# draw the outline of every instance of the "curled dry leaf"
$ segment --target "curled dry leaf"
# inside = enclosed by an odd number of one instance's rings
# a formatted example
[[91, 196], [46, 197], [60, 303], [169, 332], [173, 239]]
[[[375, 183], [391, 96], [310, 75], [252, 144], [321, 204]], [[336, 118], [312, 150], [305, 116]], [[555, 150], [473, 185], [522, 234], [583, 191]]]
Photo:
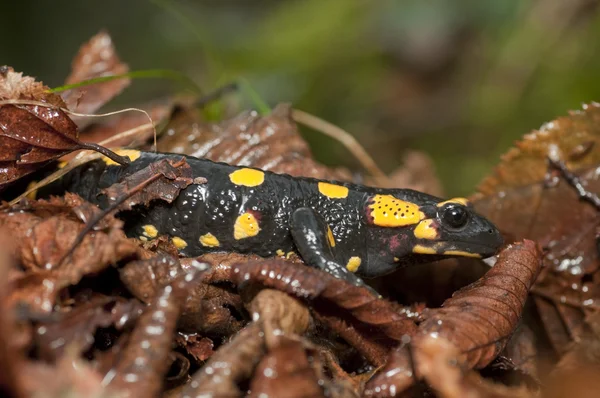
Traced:
[[[262, 359], [258, 365], [250, 386], [249, 398], [270, 397], [293, 398], [324, 398], [325, 394], [320, 386], [319, 379], [315, 371], [315, 365], [309, 362], [307, 350], [303, 346], [301, 341], [282, 336], [277, 346], [270, 350]], [[310, 353], [311, 358], [318, 358], [315, 352]]]
[[128, 176], [121, 182], [114, 184], [102, 192], [107, 197], [112, 209], [115, 205], [120, 210], [130, 210], [136, 205], [143, 205], [148, 206], [151, 200], [159, 199], [170, 203], [177, 198], [179, 192], [191, 184], [202, 182], [192, 177], [192, 169], [182, 156], [182, 159], [176, 162], [165, 159], [152, 163], [146, 167]]
[[274, 288], [304, 299], [308, 299], [312, 301], [317, 299], [326, 301], [347, 311], [357, 320], [371, 326], [378, 328], [387, 336], [395, 340], [400, 341], [404, 335], [412, 335], [416, 330], [415, 324], [402, 311], [402, 307], [373, 295], [370, 290], [363, 287], [358, 287], [316, 269], [308, 267], [302, 267], [277, 259], [272, 259], [259, 262], [254, 262], [236, 265], [232, 267], [229, 279], [238, 285], [249, 281], [260, 283], [268, 287]]
[[423, 311], [424, 318], [412, 340], [410, 353], [404, 345], [391, 356], [386, 365], [367, 385], [367, 393], [372, 396], [394, 396], [413, 384], [413, 376], [410, 356], [413, 352], [416, 369], [420, 369], [419, 358], [422, 343], [432, 338], [446, 341], [457, 350], [460, 355], [454, 358], [462, 366], [468, 369], [485, 367], [501, 352], [520, 319], [529, 290], [533, 284], [541, 267], [541, 253], [535, 243], [526, 240], [521, 243], [513, 244], [501, 252], [495, 266], [486, 275], [476, 282], [460, 290], [444, 303], [442, 308]]
[[[71, 73], [64, 83], [68, 85], [95, 78], [120, 75], [128, 72], [129, 68], [118, 57], [111, 38], [107, 32], [101, 31], [81, 47], [72, 62]], [[61, 96], [70, 110], [79, 113], [93, 113], [118, 94], [131, 83], [129, 78], [122, 78], [71, 89], [63, 92]], [[74, 119], [80, 128], [84, 122], [89, 119]]]
[[48, 87], [30, 77], [14, 72], [13, 68], [4, 67], [0, 69], [0, 100], [23, 100], [43, 103], [49, 106], [20, 104], [0, 104], [0, 190], [4, 189], [6, 185], [38, 169], [50, 161], [79, 149], [92, 149], [100, 151], [120, 163], [125, 163], [124, 159], [101, 147], [83, 143], [78, 138], [78, 130], [75, 124], [61, 108], [67, 107], [59, 96], [48, 92]]
[[[97, 273], [124, 258], [135, 258], [139, 253], [139, 248], [133, 240], [127, 239], [120, 227], [121, 223], [113, 219], [104, 230], [96, 231], [92, 234], [86, 234], [81, 244], [76, 247], [72, 254], [60, 267], [55, 267], [71, 248], [74, 241], [86, 226], [78, 220], [79, 211], [72, 210], [84, 205], [84, 201], [74, 195], [68, 195], [64, 198], [54, 198], [49, 201], [42, 200], [24, 204], [19, 207], [0, 212], [0, 226], [9, 229], [18, 244], [15, 250], [17, 258], [30, 273], [22, 275], [13, 280], [17, 288], [12, 292], [9, 301], [13, 303], [23, 301], [31, 306], [33, 310], [45, 312], [50, 311], [59, 293], [64, 287], [78, 283], [86, 275]], [[36, 212], [39, 207], [41, 212]]]
[[67, 347], [71, 346], [76, 348], [82, 353], [88, 350], [94, 342], [94, 334], [97, 329], [112, 326], [119, 330], [131, 322], [136, 320], [140, 313], [142, 308], [136, 300], [127, 300], [106, 296], [95, 296], [90, 300], [64, 312], [60, 313], [45, 321], [37, 322], [34, 336], [39, 356], [48, 361], [61, 357]]
[[128, 342], [121, 355], [110, 374], [109, 388], [123, 392], [132, 397], [153, 397], [159, 392], [169, 364], [165, 359], [170, 351], [176, 324], [190, 289], [200, 281], [202, 273], [208, 268], [206, 264], [197, 263], [193, 271], [179, 277], [171, 284], [163, 288], [161, 292], [155, 296], [152, 302], [140, 317], [134, 330], [131, 334]]
[[265, 351], [264, 339], [261, 335], [261, 328], [257, 323], [252, 323], [237, 334], [230, 342], [220, 348], [207, 362], [202, 368], [193, 375], [191, 380], [183, 390], [181, 397], [196, 397], [204, 395], [219, 397], [236, 397], [242, 395], [236, 383], [250, 377], [255, 367], [264, 355]]
[[188, 114], [183, 121], [175, 118], [166, 128], [168, 133], [161, 138], [158, 144], [158, 151], [182, 153], [215, 161], [260, 168], [266, 170], [298, 176], [343, 180], [350, 180], [351, 176], [348, 172], [328, 168], [316, 162], [312, 159], [308, 145], [300, 136], [291, 116], [291, 109], [289, 105], [279, 105], [267, 116], [261, 117], [255, 112], [245, 112], [230, 120], [217, 124], [209, 124], [196, 120], [191, 120]]

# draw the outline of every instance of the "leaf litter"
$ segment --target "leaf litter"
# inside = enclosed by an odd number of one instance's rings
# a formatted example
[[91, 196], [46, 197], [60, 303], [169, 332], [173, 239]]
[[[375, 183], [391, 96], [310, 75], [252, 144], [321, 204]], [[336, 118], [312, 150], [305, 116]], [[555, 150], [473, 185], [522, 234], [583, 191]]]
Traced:
[[[595, 303], [598, 291], [597, 208], [579, 197], [595, 198], [599, 154], [597, 144], [598, 105], [592, 104], [529, 135], [504, 157], [497, 171], [482, 184], [474, 206], [498, 223], [512, 244], [502, 251], [488, 272], [474, 259], [451, 260], [431, 267], [446, 271], [430, 274], [415, 266], [411, 271], [429, 293], [436, 290], [441, 307], [406, 293], [413, 284], [404, 284], [402, 293], [382, 284], [384, 297], [304, 266], [298, 257], [268, 259], [234, 253], [215, 253], [195, 258], [181, 258], [170, 240], [160, 236], [149, 243], [125, 237], [118, 212], [156, 200], [172, 201], [186, 185], [205, 181], [193, 179], [186, 162], [154, 164], [104, 192], [112, 205], [106, 212], [72, 194], [41, 200], [27, 200], [0, 208], [0, 229], [8, 248], [0, 250], [0, 270], [6, 277], [0, 290], [3, 307], [0, 335], [1, 391], [7, 396], [57, 396], [66, 392], [76, 396], [197, 396], [358, 397], [362, 396], [529, 397], [579, 391], [581, 386], [563, 381], [578, 375], [581, 385], [598, 365], [598, 312]], [[159, 149], [297, 175], [350, 181], [358, 178], [343, 168], [327, 168], [313, 159], [294, 122], [290, 105], [279, 105], [267, 116], [246, 112], [218, 123], [203, 121], [192, 104], [201, 105], [203, 101], [177, 102], [168, 100], [155, 108], [162, 124]], [[63, 100], [32, 79], [3, 68], [1, 99], [36, 100], [49, 106], [3, 103], [0, 107], [0, 138], [5, 139], [0, 161], [11, 182], [80, 147], [78, 128], [65, 112]], [[102, 32], [80, 49], [69, 83], [126, 71], [107, 34]], [[130, 82], [113, 80], [63, 94], [74, 105], [92, 112], [119, 93]], [[553, 371], [555, 385], [550, 389], [523, 374], [536, 375], [538, 362], [530, 360], [544, 352], [537, 335], [541, 323], [561, 359], [556, 366], [540, 356], [540, 362]], [[440, 188], [424, 156], [421, 167], [395, 171], [394, 182], [432, 192]], [[82, 132], [99, 141], [143, 122], [131, 116], [123, 116], [86, 126]], [[468, 274], [468, 281], [456, 286], [455, 272], [468, 264], [478, 264], [480, 270]], [[144, 129], [135, 146], [149, 150], [151, 137]], [[549, 155], [564, 163], [564, 169], [548, 166]], [[531, 289], [538, 317], [525, 303]], [[27, 117], [28, 124], [19, 124], [14, 112]], [[414, 173], [423, 175], [422, 181], [411, 179]]]

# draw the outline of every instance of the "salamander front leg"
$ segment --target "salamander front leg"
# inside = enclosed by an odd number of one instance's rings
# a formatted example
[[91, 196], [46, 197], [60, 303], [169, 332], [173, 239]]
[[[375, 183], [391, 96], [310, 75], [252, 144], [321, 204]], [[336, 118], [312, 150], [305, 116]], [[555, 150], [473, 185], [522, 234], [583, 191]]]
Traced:
[[292, 214], [291, 227], [291, 231], [293, 239], [299, 253], [306, 264], [312, 266], [317, 267], [329, 273], [338, 278], [343, 279], [357, 286], [366, 286], [360, 278], [338, 263], [334, 260], [333, 249], [328, 237], [329, 227], [319, 215], [313, 210], [309, 208], [299, 208]]

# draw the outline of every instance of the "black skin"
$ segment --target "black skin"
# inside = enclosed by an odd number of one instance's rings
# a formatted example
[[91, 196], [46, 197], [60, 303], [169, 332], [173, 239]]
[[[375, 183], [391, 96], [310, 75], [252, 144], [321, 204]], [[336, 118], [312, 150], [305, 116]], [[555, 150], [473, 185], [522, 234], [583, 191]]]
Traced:
[[[264, 182], [254, 187], [236, 185], [230, 179], [230, 173], [243, 168], [177, 154], [141, 152], [141, 156], [127, 166], [107, 165], [101, 160], [92, 161], [75, 169], [55, 183], [41, 190], [37, 195], [42, 196], [70, 191], [106, 208], [106, 199], [98, 192], [154, 162], [167, 158], [176, 161], [185, 157], [193, 172], [193, 177], [206, 177], [207, 183], [193, 184], [183, 190], [172, 204], [154, 200], [149, 208], [138, 207], [133, 211], [119, 214], [126, 222], [126, 232], [130, 237], [144, 236], [144, 225], [156, 226], [159, 234], [182, 238], [188, 245], [179, 252], [185, 256], [197, 256], [208, 252], [227, 251], [256, 254], [265, 257], [292, 252], [298, 253], [308, 265], [315, 266], [358, 285], [362, 284], [360, 277], [374, 277], [386, 274], [406, 265], [431, 261], [445, 256], [444, 251], [455, 251], [487, 257], [495, 254], [502, 244], [502, 238], [496, 227], [469, 207], [455, 201], [438, 206], [442, 199], [413, 190], [403, 189], [382, 189], [341, 182], [327, 182], [348, 188], [346, 198], [329, 198], [319, 191], [318, 184], [321, 180], [264, 172]], [[396, 227], [374, 226], [369, 207], [375, 194], [392, 196], [403, 201], [417, 205], [427, 219], [431, 219], [437, 234], [436, 238], [420, 239], [415, 236], [415, 225]], [[261, 229], [256, 235], [238, 239], [234, 237], [234, 224], [238, 216], [246, 212], [252, 213]], [[200, 244], [199, 237], [209, 232], [219, 240], [219, 247], [208, 247]], [[361, 263], [355, 273], [348, 271], [346, 265], [351, 257], [360, 257]], [[426, 254], [412, 253], [417, 244], [431, 249], [434, 253]], [[329, 225], [335, 239], [335, 247], [331, 246], [327, 238]]]

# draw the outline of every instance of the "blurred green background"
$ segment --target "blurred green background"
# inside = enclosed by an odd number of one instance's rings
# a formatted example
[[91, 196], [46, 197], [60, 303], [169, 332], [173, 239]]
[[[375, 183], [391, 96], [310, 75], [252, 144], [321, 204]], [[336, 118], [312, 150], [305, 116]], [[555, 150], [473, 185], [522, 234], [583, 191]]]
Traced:
[[[499, 157], [520, 136], [586, 102], [600, 99], [600, 22], [597, 0], [466, 0], [462, 1], [376, 0], [215, 0], [195, 1], [139, 0], [33, 1], [3, 1], [0, 13], [0, 62], [38, 78], [51, 87], [61, 85], [68, 74], [72, 58], [81, 44], [103, 28], [110, 33], [121, 57], [133, 70], [163, 68], [181, 71], [209, 90], [243, 75], [267, 103], [292, 102], [295, 107], [313, 113], [355, 134], [386, 172], [399, 166], [402, 152], [410, 148], [424, 150], [432, 156], [448, 195], [472, 193], [477, 183], [494, 167]], [[119, 103], [140, 103], [177, 92], [178, 87], [167, 81], [138, 80], [118, 99]], [[339, 144], [317, 134], [307, 133], [316, 156], [327, 164], [357, 165]]]

